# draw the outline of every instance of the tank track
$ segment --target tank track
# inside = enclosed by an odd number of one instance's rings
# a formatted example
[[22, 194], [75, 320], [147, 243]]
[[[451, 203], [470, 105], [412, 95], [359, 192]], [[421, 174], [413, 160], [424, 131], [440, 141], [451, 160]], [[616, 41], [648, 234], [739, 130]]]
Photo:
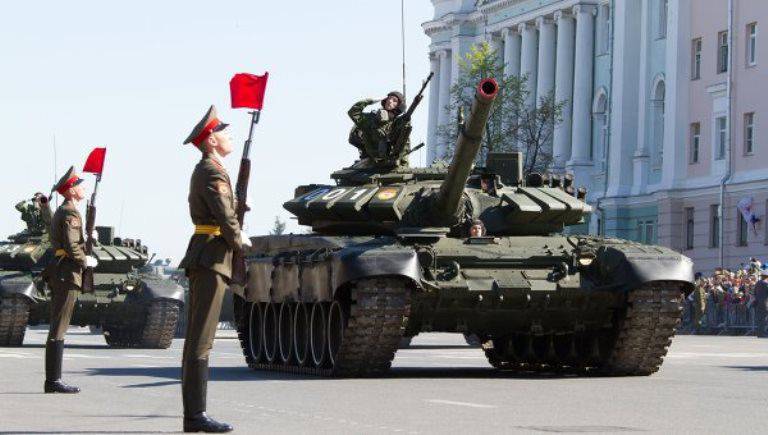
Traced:
[[27, 326], [30, 306], [28, 301], [18, 296], [0, 298], [0, 346], [21, 346], [23, 342]]
[[[341, 342], [333, 365], [327, 359], [319, 366], [312, 366], [311, 359], [304, 365], [297, 365], [295, 358], [289, 363], [276, 362], [272, 363], [254, 359], [250, 351], [250, 344], [248, 304], [237, 296], [235, 302], [235, 316], [240, 343], [248, 366], [255, 370], [264, 370], [321, 376], [353, 377], [373, 376], [382, 375], [388, 371], [404, 332], [410, 310], [410, 288], [405, 280], [396, 278], [371, 278], [360, 280], [350, 289], [348, 301], [341, 301], [344, 314], [344, 327]], [[329, 329], [326, 321], [325, 330]]]
[[148, 306], [144, 323], [140, 325], [117, 326], [108, 324], [104, 326], [104, 336], [107, 343], [110, 347], [123, 348], [167, 349], [172, 344], [180, 311], [178, 303], [164, 300], [152, 301]]
[[494, 339], [484, 345], [484, 350], [489, 363], [497, 369], [516, 371], [544, 371], [573, 372], [581, 374], [594, 373], [611, 376], [647, 376], [659, 370], [682, 315], [682, 290], [679, 283], [653, 282], [628, 293], [626, 309], [619, 312], [614, 320], [614, 329], [595, 331], [586, 331], [557, 335], [514, 334], [514, 338], [504, 340]]

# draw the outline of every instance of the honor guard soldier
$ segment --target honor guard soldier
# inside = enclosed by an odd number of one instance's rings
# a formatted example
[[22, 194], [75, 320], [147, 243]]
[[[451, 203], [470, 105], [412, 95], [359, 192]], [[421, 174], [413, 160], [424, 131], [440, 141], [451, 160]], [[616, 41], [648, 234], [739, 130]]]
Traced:
[[85, 254], [85, 241], [83, 233], [83, 221], [76, 206], [85, 196], [82, 180], [71, 167], [52, 189], [63, 197], [64, 201], [54, 214], [51, 221], [50, 239], [56, 260], [44, 271], [44, 276], [51, 290], [50, 321], [49, 333], [46, 341], [45, 364], [46, 379], [44, 385], [44, 393], [78, 393], [80, 389], [65, 383], [61, 380], [64, 343], [64, 337], [70, 322], [75, 302], [81, 289], [83, 272], [86, 267], [96, 267], [98, 260]]
[[211, 106], [205, 116], [194, 128], [184, 143], [193, 144], [201, 151], [202, 157], [192, 174], [188, 199], [191, 219], [196, 228], [180, 266], [185, 269], [190, 283], [188, 310], [188, 323], [183, 351], [182, 372], [182, 388], [185, 432], [228, 432], [234, 429], [230, 425], [216, 421], [205, 415], [209, 357], [218, 323], [224, 293], [231, 277], [233, 251], [250, 245], [250, 241], [242, 232], [235, 213], [236, 206], [229, 176], [220, 160], [232, 151], [227, 125], [218, 119], [215, 107]]

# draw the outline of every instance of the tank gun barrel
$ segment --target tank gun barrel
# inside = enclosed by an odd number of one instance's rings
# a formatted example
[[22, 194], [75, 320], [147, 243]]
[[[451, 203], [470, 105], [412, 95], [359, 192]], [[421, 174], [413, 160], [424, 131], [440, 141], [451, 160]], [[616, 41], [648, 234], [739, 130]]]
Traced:
[[482, 138], [492, 105], [498, 93], [499, 87], [496, 81], [492, 78], [485, 78], [478, 84], [475, 94], [475, 98], [468, 117], [464, 123], [460, 125], [454, 155], [446, 177], [441, 185], [436, 206], [439, 213], [444, 216], [455, 216], [459, 209], [460, 201], [474, 163], [480, 149]]

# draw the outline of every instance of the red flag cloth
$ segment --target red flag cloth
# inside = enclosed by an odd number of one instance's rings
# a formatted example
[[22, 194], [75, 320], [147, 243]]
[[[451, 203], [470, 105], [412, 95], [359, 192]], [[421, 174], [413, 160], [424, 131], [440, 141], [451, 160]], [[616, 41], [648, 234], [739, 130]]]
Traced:
[[231, 99], [232, 108], [250, 108], [258, 110], [262, 109], [267, 82], [269, 74], [266, 72], [261, 76], [245, 73], [236, 73], [230, 81]]
[[100, 175], [102, 173], [106, 154], [106, 148], [94, 148], [92, 152], [89, 155], [83, 168], [83, 172], [86, 172]]

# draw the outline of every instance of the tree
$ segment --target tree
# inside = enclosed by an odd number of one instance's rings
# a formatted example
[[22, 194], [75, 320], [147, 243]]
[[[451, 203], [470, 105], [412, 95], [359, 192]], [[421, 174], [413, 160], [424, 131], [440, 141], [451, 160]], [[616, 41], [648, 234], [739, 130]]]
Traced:
[[286, 224], [285, 222], [281, 220], [279, 216], [275, 216], [275, 220], [274, 221], [272, 230], [270, 231], [270, 235], [280, 235], [284, 234], [286, 228]]
[[550, 166], [552, 161], [551, 140], [555, 125], [562, 121], [562, 109], [565, 102], [556, 102], [553, 93], [541, 97], [534, 107], [530, 107], [526, 101], [530, 94], [527, 84], [528, 80], [527, 76], [505, 75], [503, 58], [485, 42], [471, 47], [469, 52], [459, 62], [459, 77], [450, 90], [450, 102], [442, 108], [450, 115], [449, 119], [456, 117], [454, 121], [438, 126], [438, 140], [447, 144], [447, 159], [453, 154], [458, 128], [463, 114], [468, 114], [474, 98], [474, 90], [478, 82], [484, 78], [495, 78], [499, 86], [499, 93], [492, 107], [481, 147], [478, 163], [483, 165], [488, 152], [502, 152], [521, 151], [524, 156], [524, 173], [542, 172]]

